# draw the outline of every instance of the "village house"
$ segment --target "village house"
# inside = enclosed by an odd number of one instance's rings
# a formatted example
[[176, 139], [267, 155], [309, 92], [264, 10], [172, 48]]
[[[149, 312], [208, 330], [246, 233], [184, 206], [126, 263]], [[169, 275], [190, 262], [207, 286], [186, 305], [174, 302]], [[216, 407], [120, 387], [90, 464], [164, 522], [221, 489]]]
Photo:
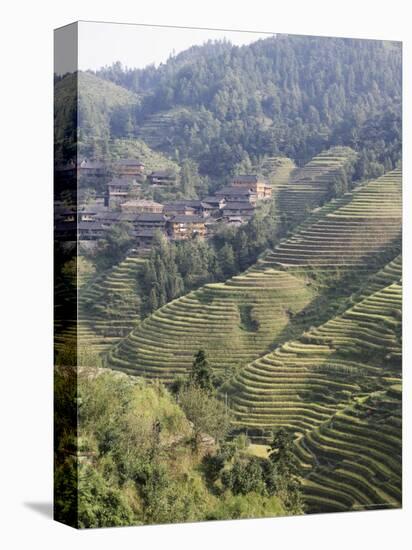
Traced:
[[159, 203], [152, 200], [142, 199], [133, 199], [122, 203], [120, 207], [123, 212], [129, 212], [140, 213], [144, 212], [153, 213], [162, 213], [164, 209], [164, 205]]
[[98, 213], [97, 218], [104, 226], [109, 227], [115, 223], [119, 221], [121, 213], [118, 211], [109, 210], [105, 209], [105, 210]]
[[162, 234], [166, 235], [166, 232], [164, 228], [152, 227], [154, 228], [139, 228], [135, 230], [136, 246], [143, 248], [148, 248], [152, 245], [155, 234], [160, 231]]
[[239, 187], [243, 187], [248, 189], [256, 193], [257, 200], [261, 200], [270, 199], [272, 194], [272, 187], [264, 178], [254, 174], [248, 174], [244, 175], [239, 175], [234, 177], [232, 181], [232, 186]]
[[152, 185], [157, 186], [165, 186], [174, 185], [176, 181], [176, 175], [170, 170], [160, 170], [158, 171], [154, 171], [148, 175], [148, 179]]
[[202, 200], [203, 204], [210, 206], [213, 210], [221, 210], [224, 206], [226, 204], [226, 200], [224, 197], [214, 196], [209, 196], [203, 199]]
[[107, 166], [103, 161], [90, 160], [84, 159], [86, 160], [81, 161], [79, 165], [77, 170], [78, 176], [89, 177], [93, 178], [106, 176], [108, 173]]
[[165, 214], [169, 216], [178, 215], [197, 215], [202, 217], [206, 217], [210, 215], [210, 213], [213, 208], [208, 204], [200, 200], [182, 200], [178, 201], [175, 201], [165, 204]]
[[139, 213], [135, 218], [133, 222], [136, 229], [156, 229], [165, 230], [166, 226], [167, 218], [161, 213]]
[[135, 178], [140, 179], [143, 177], [145, 170], [145, 165], [141, 162], [135, 159], [120, 159], [122, 160], [115, 161], [112, 165], [112, 171], [115, 176], [121, 178]]
[[96, 220], [97, 211], [89, 209], [90, 210], [76, 210], [74, 207], [69, 209], [61, 210], [57, 215], [58, 221], [64, 223], [75, 223], [77, 215], [77, 222], [92, 222]]
[[102, 225], [99, 221], [95, 220], [93, 221], [79, 221], [77, 225], [77, 232], [79, 240], [98, 240], [102, 238], [106, 229]]
[[240, 216], [229, 216], [226, 221], [227, 225], [231, 226], [238, 227], [245, 223], [245, 220]]
[[228, 219], [235, 217], [239, 217], [243, 220], [247, 220], [251, 218], [253, 214], [255, 206], [246, 201], [242, 202], [228, 202], [223, 209], [223, 216]]
[[68, 210], [62, 211], [57, 214], [57, 218], [59, 222], [66, 223], [74, 223], [76, 220], [76, 211], [75, 209], [72, 209]]
[[206, 235], [206, 227], [204, 218], [197, 216], [192, 216], [179, 215], [175, 216], [167, 222], [168, 233], [172, 240], [183, 240], [198, 236], [204, 238]]
[[225, 199], [226, 202], [242, 202], [246, 201], [252, 204], [256, 204], [257, 198], [257, 193], [253, 189], [249, 189], [247, 186], [231, 186], [227, 186], [215, 192], [216, 197], [220, 198]]
[[119, 206], [121, 203], [126, 201], [129, 193], [133, 188], [138, 188], [139, 186], [134, 183], [134, 181], [128, 178], [113, 178], [107, 185], [105, 197], [105, 206], [111, 208]]
[[92, 222], [96, 221], [96, 217], [97, 213], [95, 210], [82, 210], [78, 212], [78, 221], [81, 222]]

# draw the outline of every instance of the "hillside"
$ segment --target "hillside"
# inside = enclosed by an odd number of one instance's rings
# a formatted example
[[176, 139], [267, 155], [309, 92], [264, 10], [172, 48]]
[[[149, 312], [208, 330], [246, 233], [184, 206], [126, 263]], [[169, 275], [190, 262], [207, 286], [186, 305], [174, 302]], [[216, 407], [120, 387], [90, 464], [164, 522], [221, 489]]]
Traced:
[[269, 354], [262, 357], [241, 370], [224, 389], [230, 395], [231, 405], [236, 417], [235, 425], [244, 428], [248, 428], [248, 434], [265, 439], [265, 433], [269, 436], [274, 427], [284, 426], [299, 434], [319, 427], [341, 408], [353, 401], [355, 395], [364, 395], [370, 392], [387, 388], [394, 383], [392, 376], [399, 377], [401, 282], [401, 260], [399, 256], [366, 282], [361, 292], [352, 297], [352, 305], [341, 314], [332, 318], [322, 325], [304, 332], [299, 339], [286, 342]]
[[105, 153], [105, 149], [113, 130], [113, 124], [120, 124], [119, 120], [123, 114], [127, 117], [139, 103], [139, 99], [136, 94], [124, 88], [102, 79], [90, 73], [80, 72], [74, 74], [69, 74], [55, 83], [54, 92], [55, 120], [55, 143], [57, 160], [64, 160], [72, 157], [64, 151], [65, 136], [72, 131], [74, 124], [78, 123], [79, 127], [78, 141], [80, 146], [79, 154], [86, 156], [100, 156]]
[[294, 171], [287, 183], [281, 186], [275, 185], [274, 189], [277, 214], [279, 218], [285, 221], [288, 229], [295, 227], [298, 223], [303, 221], [313, 209], [328, 201], [341, 195], [352, 187], [352, 178], [354, 166], [358, 155], [350, 147], [335, 147], [321, 152], [312, 159], [303, 167]]
[[[175, 523], [252, 517], [273, 517], [290, 513], [283, 495], [252, 487], [241, 493], [223, 485], [211, 476], [209, 451], [220, 452], [221, 466], [228, 473], [241, 464], [252, 464], [242, 441], [219, 442], [210, 436], [198, 438], [198, 425], [203, 425], [201, 415], [194, 417], [160, 384], [147, 382], [103, 369], [79, 367], [76, 373], [66, 368], [55, 368], [55, 400], [56, 414], [55, 433], [57, 441], [55, 459], [55, 518], [78, 528], [88, 528], [167, 523]], [[202, 399], [209, 416], [222, 423], [220, 402], [210, 395]], [[78, 404], [75, 435], [68, 411], [75, 394]]]
[[[263, 155], [285, 154], [301, 165], [323, 149], [333, 144], [350, 146], [362, 153], [362, 162], [358, 167], [358, 178], [372, 177], [394, 168], [400, 159], [401, 107], [401, 43], [319, 37], [278, 35], [239, 48], [227, 42], [210, 42], [169, 58], [167, 62], [157, 68], [126, 70], [119, 63], [96, 73], [143, 96], [134, 123], [135, 132], [152, 145], [174, 154], [177, 149], [181, 158], [190, 157], [198, 163], [202, 174], [222, 179], [242, 162], [255, 162]], [[378, 131], [372, 130], [378, 121]]]
[[133, 138], [119, 138], [111, 141], [108, 146], [108, 158], [111, 160], [130, 158], [137, 159], [144, 164], [146, 173], [149, 173], [156, 170], [171, 170], [175, 173], [178, 174], [180, 170], [179, 165], [168, 157], [161, 153], [150, 148], [144, 141]]
[[176, 375], [186, 373], [198, 348], [204, 348], [216, 370], [228, 377], [241, 366], [262, 355], [278, 343], [289, 339], [319, 321], [320, 312], [327, 317], [339, 303], [339, 299], [352, 293], [351, 288], [385, 262], [385, 254], [391, 259], [398, 253], [401, 224], [401, 174], [399, 170], [390, 173], [377, 180], [366, 183], [314, 212], [297, 231], [278, 245], [274, 251], [264, 254], [255, 266], [223, 283], [209, 284], [162, 307], [136, 327], [130, 335], [109, 351], [107, 362], [110, 367], [149, 377], [157, 377], [170, 382]]
[[81, 289], [79, 293], [78, 320], [78, 344], [80, 348], [85, 348], [98, 354], [129, 333], [136, 323], [140, 321], [140, 294], [138, 286], [138, 275], [145, 260], [131, 256], [125, 259], [107, 272], [92, 280]]
[[[56, 82], [54, 90], [55, 96], [55, 129], [57, 133], [55, 137], [57, 160], [62, 159], [65, 137], [71, 130], [78, 115], [79, 132], [78, 137], [79, 157], [102, 158], [108, 161], [123, 158], [137, 158], [145, 163], [147, 170], [172, 168], [178, 171], [178, 165], [160, 153], [154, 151], [143, 141], [136, 138], [128, 127], [141, 100], [138, 95], [122, 87], [100, 78], [89, 72], [81, 72], [69, 75]], [[76, 97], [79, 98], [76, 106]]]

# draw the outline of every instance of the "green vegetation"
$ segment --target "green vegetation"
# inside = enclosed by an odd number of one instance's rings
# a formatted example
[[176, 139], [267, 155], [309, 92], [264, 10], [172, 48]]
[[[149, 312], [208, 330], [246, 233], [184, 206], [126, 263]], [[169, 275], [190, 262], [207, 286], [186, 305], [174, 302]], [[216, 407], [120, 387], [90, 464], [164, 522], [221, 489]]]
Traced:
[[[191, 358], [199, 347], [205, 350], [214, 366], [224, 378], [229, 378], [236, 370], [264, 354], [280, 342], [288, 340], [319, 321], [319, 303], [327, 316], [330, 312], [324, 302], [334, 300], [332, 311], [342, 306], [339, 299], [351, 294], [356, 273], [356, 285], [398, 253], [401, 222], [401, 172], [396, 170], [376, 180], [365, 184], [313, 212], [303, 224], [288, 238], [283, 240], [271, 251], [262, 255], [258, 262], [241, 275], [237, 275], [223, 283], [210, 283], [162, 306], [135, 328], [131, 334], [108, 352], [107, 363], [113, 368], [148, 377], [158, 377], [168, 382], [173, 380], [176, 375], [185, 373], [190, 366]], [[258, 330], [245, 330], [245, 310], [253, 324]]]
[[[270, 354], [259, 359], [242, 370], [225, 390], [229, 395], [229, 402], [235, 417], [234, 426], [247, 428], [247, 433], [258, 440], [268, 441], [274, 427], [283, 426], [296, 434], [296, 456], [300, 459], [304, 482], [305, 502], [309, 511], [330, 511], [400, 505], [400, 459], [391, 457], [390, 466], [386, 466], [388, 448], [396, 457], [400, 452], [401, 428], [400, 420], [401, 408], [400, 394], [392, 391], [394, 381], [400, 381], [399, 359], [401, 352], [400, 332], [401, 290], [401, 259], [397, 258], [365, 283], [362, 290], [356, 293], [348, 302], [349, 308], [342, 314], [317, 327], [303, 333], [300, 339], [287, 342]], [[374, 444], [381, 452], [374, 456]], [[386, 441], [386, 432], [391, 435], [391, 441]], [[386, 477], [381, 478], [382, 471], [386, 471]]]
[[[82, 249], [78, 260], [75, 241], [56, 247], [56, 338], [55, 417], [56, 517], [81, 528], [400, 507], [402, 500], [402, 276], [401, 243], [402, 201], [401, 47], [399, 43], [278, 35], [240, 48], [225, 42], [209, 42], [172, 57], [158, 68], [124, 69], [120, 63], [96, 71], [56, 78], [56, 162], [73, 160], [77, 139], [79, 156], [108, 161], [131, 157], [146, 163], [146, 172], [169, 169], [177, 178], [169, 187], [156, 187], [143, 178], [134, 194], [161, 202], [210, 195], [238, 174], [263, 174], [273, 186], [273, 201], [260, 201], [250, 222], [239, 227], [216, 223], [212, 238], [173, 242], [158, 233], [150, 253], [138, 257], [129, 223], [114, 225], [92, 252]], [[85, 201], [101, 196], [108, 178], [94, 180], [80, 182]], [[72, 198], [67, 190], [60, 197], [67, 206]], [[79, 136], [72, 134], [78, 116]]]
[[173, 56], [157, 69], [151, 66], [145, 69], [127, 70], [119, 63], [96, 72], [99, 76], [144, 96], [133, 120], [136, 134], [155, 148], [196, 161], [202, 174], [221, 179], [234, 172], [239, 165], [256, 164], [263, 155], [283, 154], [297, 160], [300, 165], [327, 147], [334, 145], [349, 145], [362, 154], [356, 176], [360, 178], [376, 177], [396, 167], [401, 155], [401, 43], [391, 43], [391, 47], [380, 41], [278, 35], [239, 48], [227, 42], [210, 42]]
[[[195, 521], [220, 518], [265, 517], [288, 513], [275, 489], [263, 497], [250, 490], [235, 494], [216, 480], [211, 484], [209, 463], [221, 459], [223, 467], [231, 468], [231, 462], [241, 456], [236, 443], [218, 443], [199, 440], [193, 445], [197, 432], [196, 424], [192, 426], [181, 406], [160, 383], [149, 383], [105, 370], [89, 368], [80, 370], [77, 376], [72, 372], [74, 384], [70, 385], [67, 369], [56, 370], [56, 435], [58, 443], [56, 450], [56, 517], [80, 528], [156, 523]], [[76, 406], [68, 391], [70, 387], [77, 388], [78, 419], [77, 438], [74, 426], [67, 423], [69, 418], [77, 418]], [[209, 395], [210, 411], [214, 408], [214, 397]], [[77, 498], [77, 484], [79, 493], [79, 507], [76, 514]], [[203, 392], [197, 385], [188, 384], [193, 388]], [[215, 409], [215, 418], [220, 417], [220, 411]], [[70, 415], [70, 407], [75, 411], [75, 415]], [[227, 455], [227, 449], [232, 449], [231, 456]]]
[[130, 255], [113, 267], [87, 282], [80, 290], [79, 296], [77, 336], [80, 348], [86, 348], [98, 354], [112, 345], [121, 338], [127, 335], [141, 318], [141, 290], [138, 282], [140, 274], [147, 260]]
[[145, 316], [174, 299], [206, 283], [224, 280], [254, 263], [260, 254], [275, 241], [277, 233], [277, 224], [273, 205], [263, 205], [248, 223], [238, 228], [229, 227], [222, 225], [213, 237], [207, 241], [200, 239], [194, 239], [189, 241], [171, 242], [165, 237], [159, 233], [154, 240], [150, 255], [141, 274], [140, 283], [142, 291]]

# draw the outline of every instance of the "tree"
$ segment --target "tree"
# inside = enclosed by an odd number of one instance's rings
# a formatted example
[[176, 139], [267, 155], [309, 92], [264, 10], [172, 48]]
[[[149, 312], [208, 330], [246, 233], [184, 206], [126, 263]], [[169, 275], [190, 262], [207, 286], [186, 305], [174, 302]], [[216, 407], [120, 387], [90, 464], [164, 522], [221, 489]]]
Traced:
[[189, 378], [189, 382], [210, 393], [214, 391], [213, 380], [213, 374], [211, 366], [207, 360], [206, 355], [204, 350], [200, 350], [194, 355], [194, 360]]
[[131, 247], [134, 241], [133, 232], [133, 226], [128, 222], [120, 222], [110, 227], [105, 234], [105, 238], [100, 240], [98, 243], [98, 249], [96, 258], [96, 262], [102, 269], [107, 268], [121, 261], [124, 257], [126, 253]]
[[282, 427], [274, 434], [273, 440], [270, 446], [271, 450], [269, 454], [269, 459], [272, 463], [275, 470], [269, 473], [276, 478], [276, 493], [283, 501], [287, 510], [291, 513], [295, 514], [302, 513], [303, 509], [302, 499], [300, 490], [299, 463], [293, 451], [293, 439], [291, 434]]
[[195, 432], [195, 441], [198, 445], [201, 433], [205, 433], [210, 435], [217, 441], [222, 440], [228, 432], [230, 425], [230, 414], [226, 406], [209, 392], [194, 384], [187, 384], [180, 392], [178, 396], [178, 402], [189, 420], [193, 423]]
[[242, 459], [235, 462], [231, 470], [225, 471], [222, 477], [222, 481], [226, 488], [230, 489], [234, 495], [240, 494], [245, 495], [250, 492], [254, 492], [262, 495], [266, 494], [265, 482], [264, 482], [262, 469], [257, 458], [252, 458], [247, 460]]
[[218, 258], [223, 274], [227, 277], [233, 276], [236, 271], [235, 257], [234, 255], [233, 248], [230, 244], [226, 243], [218, 252]]
[[155, 286], [154, 288], [153, 286], [150, 292], [148, 304], [149, 311], [152, 312], [159, 308], [159, 302], [156, 290]]
[[276, 433], [275, 431], [270, 447], [269, 458], [277, 467], [278, 472], [281, 476], [292, 477], [299, 475], [299, 463], [292, 449], [293, 443], [292, 435], [284, 428], [280, 428]]

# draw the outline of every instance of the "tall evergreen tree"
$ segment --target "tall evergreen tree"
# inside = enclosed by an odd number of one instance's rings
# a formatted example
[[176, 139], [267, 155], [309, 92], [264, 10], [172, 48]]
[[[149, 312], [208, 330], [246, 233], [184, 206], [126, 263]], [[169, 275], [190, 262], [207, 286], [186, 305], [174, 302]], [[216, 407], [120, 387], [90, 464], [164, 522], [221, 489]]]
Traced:
[[189, 381], [195, 385], [208, 392], [212, 392], [214, 388], [213, 385], [213, 375], [211, 366], [207, 360], [206, 355], [204, 350], [200, 350], [194, 355], [194, 360], [190, 374]]

